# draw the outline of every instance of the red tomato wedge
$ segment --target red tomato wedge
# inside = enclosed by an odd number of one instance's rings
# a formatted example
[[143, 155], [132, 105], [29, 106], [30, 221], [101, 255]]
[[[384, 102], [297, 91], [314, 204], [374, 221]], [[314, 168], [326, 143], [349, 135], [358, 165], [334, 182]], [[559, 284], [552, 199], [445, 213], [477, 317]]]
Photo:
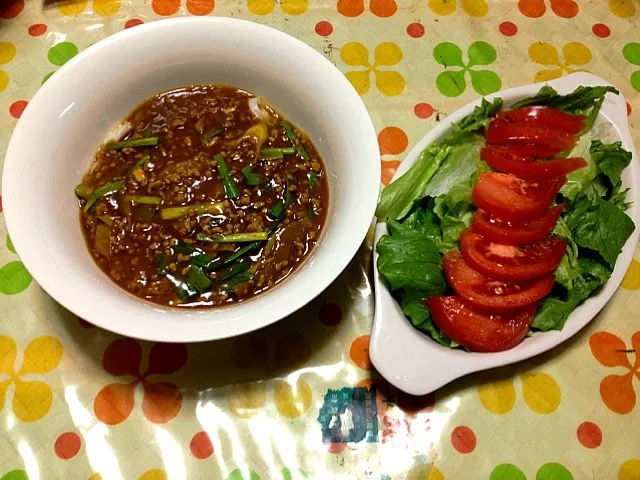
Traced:
[[551, 203], [566, 180], [566, 177], [557, 177], [547, 182], [542, 183], [528, 182], [510, 174], [496, 173], [482, 173], [473, 189], [472, 196], [473, 202], [480, 208], [504, 220], [521, 221], [529, 220], [546, 214]]
[[549, 210], [545, 215], [528, 221], [518, 222], [506, 221], [489, 214], [482, 210], [478, 210], [474, 215], [472, 225], [472, 230], [484, 236], [489, 240], [498, 243], [510, 245], [519, 245], [533, 243], [543, 239], [551, 232], [558, 220], [564, 208], [564, 205], [557, 205]]
[[510, 123], [500, 120], [493, 120], [487, 129], [485, 136], [488, 143], [503, 144], [528, 144], [548, 146], [548, 147], [566, 149], [574, 145], [577, 141], [577, 137], [562, 131], [547, 126], [528, 123]]
[[470, 230], [467, 230], [460, 235], [460, 247], [462, 255], [467, 264], [478, 272], [491, 278], [516, 281], [529, 280], [544, 276], [555, 269], [560, 263], [565, 253], [567, 245], [563, 238], [553, 235], [532, 244], [520, 246], [501, 244], [492, 242], [485, 237]]
[[494, 352], [506, 350], [512, 348], [521, 342], [525, 336], [533, 320], [536, 306], [530, 306], [523, 309], [501, 314], [490, 314], [475, 309], [467, 304], [458, 296], [437, 296], [424, 301], [431, 312], [434, 321], [449, 338], [461, 345], [477, 352]]
[[532, 304], [546, 296], [551, 290], [555, 281], [554, 274], [549, 274], [535, 280], [519, 281], [499, 280], [486, 277], [469, 266], [460, 252], [451, 251], [443, 256], [444, 270], [449, 283], [459, 296], [473, 306], [491, 313], [495, 313], [516, 310]]
[[497, 114], [498, 119], [516, 123], [522, 122], [543, 125], [554, 129], [558, 129], [571, 134], [576, 134], [585, 129], [586, 116], [573, 115], [551, 107], [541, 106], [527, 106], [518, 109], [502, 111]]
[[526, 144], [512, 145], [504, 145], [490, 144], [489, 146], [493, 149], [501, 152], [528, 158], [527, 160], [532, 161], [536, 158], [547, 158], [562, 152], [565, 148], [559, 147], [555, 148], [543, 145]]
[[481, 151], [481, 158], [493, 168], [502, 172], [513, 174], [525, 180], [535, 180], [542, 181], [569, 174], [574, 171], [587, 166], [588, 164], [582, 157], [570, 158], [558, 158], [550, 160], [532, 161], [528, 161], [527, 157], [522, 157], [501, 152], [490, 147], [484, 147]]

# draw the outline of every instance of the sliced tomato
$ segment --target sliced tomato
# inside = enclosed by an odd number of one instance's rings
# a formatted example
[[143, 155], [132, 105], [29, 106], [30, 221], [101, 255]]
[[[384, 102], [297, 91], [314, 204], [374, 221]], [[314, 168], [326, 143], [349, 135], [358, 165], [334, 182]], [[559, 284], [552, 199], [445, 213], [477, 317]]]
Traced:
[[533, 123], [550, 127], [554, 129], [558, 129], [571, 134], [576, 134], [585, 129], [586, 116], [573, 115], [551, 107], [541, 106], [527, 106], [518, 109], [502, 111], [497, 114], [497, 118], [503, 120], [516, 123], [527, 122]]
[[535, 305], [511, 312], [500, 314], [493, 314], [482, 312], [470, 306], [457, 296], [440, 296], [428, 298], [425, 302], [431, 313], [434, 321], [449, 338], [463, 346], [477, 352], [494, 352], [506, 350], [514, 347], [523, 340], [533, 320], [535, 311]]
[[549, 210], [545, 215], [528, 221], [518, 222], [503, 220], [482, 210], [478, 210], [474, 215], [472, 223], [472, 229], [493, 242], [511, 245], [519, 245], [533, 243], [543, 239], [549, 234], [556, 224], [564, 208], [564, 205], [557, 205]]
[[472, 196], [473, 202], [480, 208], [487, 212], [505, 220], [523, 221], [542, 216], [547, 212], [551, 203], [566, 180], [566, 177], [557, 177], [549, 181], [540, 183], [525, 181], [511, 174], [495, 173], [482, 173], [473, 189]]
[[528, 161], [527, 157], [523, 157], [501, 152], [491, 147], [484, 147], [481, 151], [481, 158], [493, 168], [502, 172], [513, 174], [520, 178], [527, 180], [548, 180], [555, 177], [566, 175], [578, 169], [586, 167], [588, 164], [582, 157], [568, 158], [558, 158], [550, 160]]
[[486, 131], [486, 139], [488, 143], [503, 144], [528, 144], [548, 146], [549, 147], [566, 149], [574, 145], [577, 141], [577, 137], [562, 131], [547, 126], [527, 123], [510, 123], [500, 120], [493, 120], [490, 124]]
[[529, 161], [533, 161], [536, 158], [548, 158], [561, 152], [565, 149], [561, 147], [555, 147], [555, 148], [544, 145], [525, 144], [511, 145], [507, 145], [489, 144], [493, 149], [505, 153], [526, 157]]
[[517, 281], [534, 279], [545, 275], [554, 270], [560, 263], [565, 253], [567, 245], [564, 239], [555, 235], [551, 235], [537, 242], [528, 245], [520, 246], [495, 243], [483, 236], [470, 230], [466, 230], [460, 236], [460, 247], [463, 258], [475, 270], [491, 278]]
[[546, 296], [551, 290], [555, 281], [554, 274], [549, 274], [534, 280], [516, 281], [491, 279], [475, 270], [465, 261], [461, 253], [457, 251], [451, 251], [443, 256], [444, 270], [448, 281], [457, 294], [474, 307], [493, 313], [516, 310], [532, 304]]

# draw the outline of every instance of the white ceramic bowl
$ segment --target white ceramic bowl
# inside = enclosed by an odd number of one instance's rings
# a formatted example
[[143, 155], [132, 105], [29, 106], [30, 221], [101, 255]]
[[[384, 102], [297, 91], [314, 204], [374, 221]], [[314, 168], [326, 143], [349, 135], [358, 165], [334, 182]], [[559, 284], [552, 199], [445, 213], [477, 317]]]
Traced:
[[[508, 364], [534, 356], [548, 350], [574, 335], [596, 315], [615, 292], [632, 260], [640, 233], [640, 168], [636, 151], [630, 134], [624, 97], [608, 94], [601, 110], [598, 122], [607, 121], [613, 125], [611, 136], [622, 141], [624, 148], [633, 153], [632, 163], [624, 170], [622, 177], [624, 187], [631, 188], [628, 199], [634, 203], [627, 212], [635, 222], [636, 229], [626, 243], [618, 259], [612, 276], [599, 293], [586, 301], [572, 312], [562, 331], [540, 332], [528, 338], [511, 350], [494, 353], [471, 353], [441, 346], [414, 328], [406, 318], [375, 270], [375, 296], [376, 300], [374, 330], [371, 337], [370, 354], [372, 362], [381, 374], [391, 383], [403, 391], [416, 395], [427, 394], [457, 378], [470, 373]], [[451, 125], [471, 113], [474, 107], [480, 103], [480, 98], [450, 115], [418, 142], [405, 158], [394, 177], [398, 178], [416, 161], [425, 147], [450, 131]], [[579, 85], [610, 85], [607, 81], [588, 73], [576, 73], [547, 83], [563, 94], [571, 92]], [[487, 99], [502, 97], [507, 106], [522, 98], [533, 96], [544, 85], [539, 83], [506, 90], [490, 95]], [[376, 226], [375, 243], [387, 231], [386, 224], [380, 223]]]
[[[54, 74], [34, 96], [19, 121], [10, 142], [4, 166], [2, 190], [6, 224], [18, 253], [33, 278], [57, 301], [77, 315], [101, 327], [128, 336], [157, 341], [184, 342], [218, 339], [244, 333], [273, 323], [305, 305], [332, 282], [353, 257], [369, 229], [379, 192], [380, 166], [376, 134], [362, 100], [339, 70], [313, 48], [275, 29], [242, 20], [209, 17], [175, 19], [153, 22], [123, 31], [89, 47]], [[165, 308], [135, 298], [110, 281], [89, 256], [80, 228], [77, 201], [72, 191], [92, 162], [97, 147], [134, 107], [155, 93], [190, 84], [230, 84], [259, 95], [308, 133], [325, 162], [330, 186], [329, 214], [318, 245], [304, 264], [276, 289], [239, 304], [213, 310], [187, 311]]]

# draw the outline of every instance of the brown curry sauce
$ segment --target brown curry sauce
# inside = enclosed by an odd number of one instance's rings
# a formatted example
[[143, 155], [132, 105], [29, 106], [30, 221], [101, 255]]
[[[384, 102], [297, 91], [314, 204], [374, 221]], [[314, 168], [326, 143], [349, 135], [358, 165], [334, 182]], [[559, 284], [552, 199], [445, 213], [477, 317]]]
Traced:
[[[326, 219], [329, 197], [326, 171], [317, 151], [307, 136], [287, 123], [281, 115], [250, 93], [232, 87], [207, 85], [186, 87], [159, 94], [139, 105], [126, 120], [131, 128], [121, 141], [135, 140], [158, 144], [122, 148], [116, 144], [106, 144], [98, 150], [94, 163], [76, 191], [80, 198], [81, 224], [89, 250], [97, 264], [119, 286], [139, 297], [161, 305], [187, 307], [216, 307], [244, 300], [272, 288], [287, 277], [303, 262], [317, 242]], [[86, 200], [102, 192], [106, 190], [85, 213]], [[254, 241], [233, 241], [238, 234], [247, 236]]]

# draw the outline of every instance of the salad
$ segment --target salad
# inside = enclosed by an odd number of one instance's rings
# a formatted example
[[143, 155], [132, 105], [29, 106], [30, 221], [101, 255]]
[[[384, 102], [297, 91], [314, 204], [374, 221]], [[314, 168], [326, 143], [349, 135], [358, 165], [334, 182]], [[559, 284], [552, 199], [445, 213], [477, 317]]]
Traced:
[[427, 147], [410, 169], [383, 190], [376, 212], [379, 221], [387, 221], [388, 233], [377, 242], [378, 272], [410, 323], [443, 346], [481, 352], [494, 352], [512, 348], [535, 331], [561, 330], [573, 310], [608, 281], [623, 246], [636, 227], [626, 211], [631, 204], [626, 202], [627, 191], [622, 188], [621, 174], [633, 157], [619, 142], [610, 142], [609, 123], [595, 122], [606, 95], [619, 93], [611, 86], [580, 87], [565, 96], [546, 85], [535, 95], [504, 108], [502, 99], [484, 100], [471, 114], [452, 126], [450, 133]]

